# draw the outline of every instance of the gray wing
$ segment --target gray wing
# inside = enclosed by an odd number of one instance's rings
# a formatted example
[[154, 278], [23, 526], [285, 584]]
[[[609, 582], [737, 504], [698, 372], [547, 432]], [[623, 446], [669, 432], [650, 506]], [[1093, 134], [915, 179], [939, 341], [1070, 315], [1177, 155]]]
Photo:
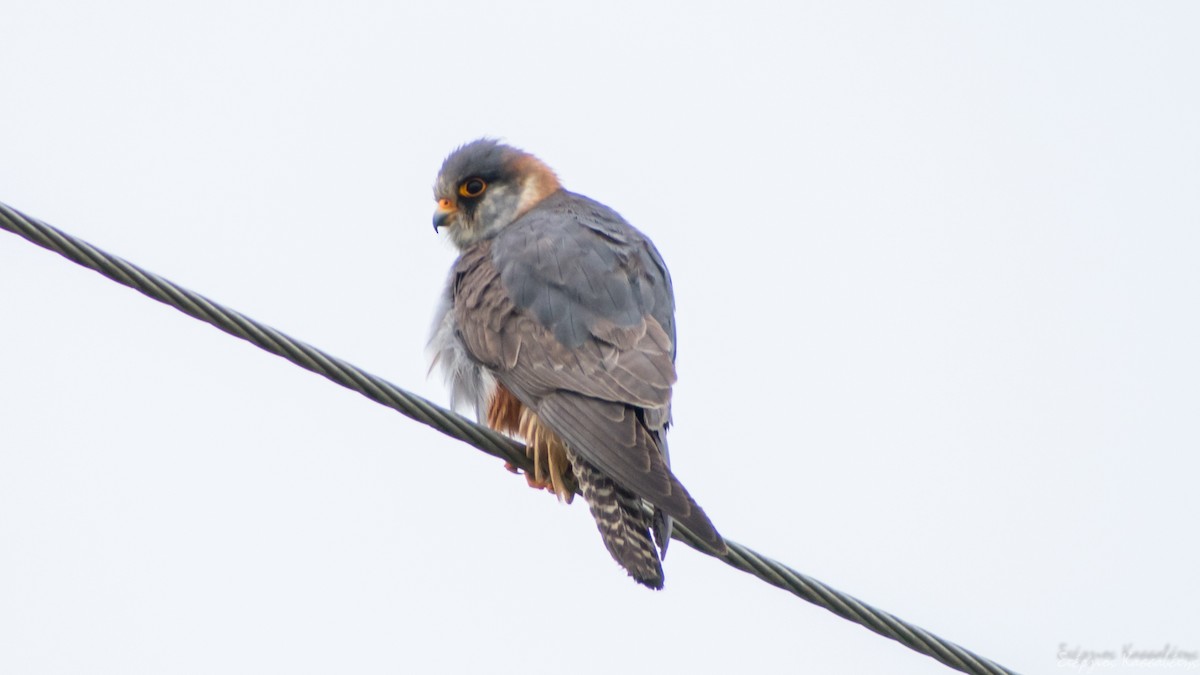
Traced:
[[463, 342], [472, 356], [492, 369], [500, 382], [531, 408], [575, 450], [580, 456], [622, 486], [683, 523], [717, 549], [723, 548], [719, 534], [667, 466], [665, 432], [670, 420], [671, 388], [675, 381], [674, 305], [669, 275], [650, 241], [608, 208], [578, 195], [559, 191], [493, 238], [464, 253], [455, 271], [455, 311]]

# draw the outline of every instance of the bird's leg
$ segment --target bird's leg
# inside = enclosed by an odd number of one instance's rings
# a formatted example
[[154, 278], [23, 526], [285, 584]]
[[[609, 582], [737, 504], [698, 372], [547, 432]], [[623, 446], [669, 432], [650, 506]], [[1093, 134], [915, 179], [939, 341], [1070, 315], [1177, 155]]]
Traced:
[[546, 456], [542, 438], [535, 431], [528, 440], [527, 452], [533, 463], [534, 467], [533, 472], [526, 472], [525, 476], [529, 486], [535, 489], [545, 489], [553, 492], [553, 487], [548, 475], [548, 460]]
[[[555, 491], [551, 482], [539, 481], [535, 475], [528, 472], [523, 472], [521, 469], [510, 462], [505, 462], [504, 466], [506, 470], [514, 474], [520, 475], [524, 475], [529, 486], [535, 489], [544, 489], [555, 493]], [[534, 462], [538, 461], [535, 457]]]
[[561, 443], [554, 434], [542, 426], [533, 412], [527, 408], [503, 386], [498, 386], [489, 404], [487, 416], [488, 427], [525, 440], [527, 456], [532, 460], [533, 469], [525, 472], [510, 462], [505, 462], [505, 468], [510, 472], [524, 475], [529, 486], [535, 489], [548, 491], [569, 502], [573, 494], [573, 484], [568, 487], [560, 473], [570, 473], [569, 464], [565, 464], [565, 459], [555, 462], [554, 452], [562, 453]]

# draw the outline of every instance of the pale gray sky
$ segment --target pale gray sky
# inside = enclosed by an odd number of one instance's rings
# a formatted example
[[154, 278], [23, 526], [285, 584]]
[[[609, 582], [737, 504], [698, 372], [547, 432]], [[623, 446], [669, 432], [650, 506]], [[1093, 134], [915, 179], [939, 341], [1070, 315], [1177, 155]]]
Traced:
[[[4, 2], [0, 63], [0, 200], [428, 397], [447, 400], [422, 351], [436, 298], [454, 251], [431, 232], [431, 183], [443, 156], [459, 143], [490, 134], [542, 156], [573, 189], [610, 204], [656, 241], [675, 277], [680, 341], [672, 451], [677, 471], [725, 535], [1019, 671], [1054, 670], [1061, 644], [1098, 651], [1169, 644], [1200, 653], [1200, 547], [1196, 533], [1200, 392], [1200, 9], [1193, 3], [526, 3]], [[939, 664], [679, 545], [667, 556], [665, 592], [640, 589], [610, 560], [583, 505], [561, 507], [482, 454], [3, 232], [0, 239], [0, 673], [569, 673], [656, 672], [949, 673]], [[1105, 672], [1146, 672], [1119, 662]]]

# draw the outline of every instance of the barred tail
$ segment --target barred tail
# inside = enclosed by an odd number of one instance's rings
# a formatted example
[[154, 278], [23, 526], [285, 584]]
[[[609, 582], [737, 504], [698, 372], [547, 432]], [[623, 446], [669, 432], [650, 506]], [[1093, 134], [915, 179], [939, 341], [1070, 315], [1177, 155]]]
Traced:
[[616, 561], [639, 583], [656, 590], [663, 587], [664, 578], [659, 556], [650, 535], [651, 518], [645, 515], [640, 506], [640, 500], [631, 493], [621, 488], [574, 453], [570, 453], [570, 458], [576, 480], [596, 522], [605, 546]]

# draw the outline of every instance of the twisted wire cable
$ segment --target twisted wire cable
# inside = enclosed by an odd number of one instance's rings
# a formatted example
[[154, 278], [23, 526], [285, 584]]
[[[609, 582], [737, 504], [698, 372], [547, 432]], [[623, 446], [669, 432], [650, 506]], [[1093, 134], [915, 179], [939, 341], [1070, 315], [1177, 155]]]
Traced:
[[[178, 310], [326, 378], [480, 450], [530, 472], [533, 468], [522, 444], [306, 344], [65, 233], [0, 202], [0, 227]], [[981, 675], [1014, 674], [1011, 670], [813, 579], [727, 538], [728, 553], [717, 556], [687, 529], [677, 523], [672, 536], [690, 547], [786, 591], [959, 671]]]

